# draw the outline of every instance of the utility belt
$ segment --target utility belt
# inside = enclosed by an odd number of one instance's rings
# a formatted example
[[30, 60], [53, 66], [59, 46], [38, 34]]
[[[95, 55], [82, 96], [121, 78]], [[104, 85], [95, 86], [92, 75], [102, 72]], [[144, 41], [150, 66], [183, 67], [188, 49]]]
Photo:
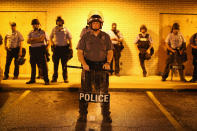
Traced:
[[142, 49], [146, 49], [147, 50], [150, 46], [150, 44], [146, 43], [139, 43], [137, 46], [139, 50]]
[[121, 42], [117, 44], [113, 44], [114, 48], [120, 50], [121, 52], [124, 48], [124, 46], [122, 42]]
[[53, 48], [56, 49], [69, 48], [69, 45], [62, 46], [54, 45]]
[[177, 49], [172, 49], [176, 51], [175, 53], [174, 53], [169, 50], [167, 50], [167, 54], [171, 56], [175, 55], [175, 57], [179, 57], [182, 61], [182, 62], [186, 62], [188, 60], [187, 55], [187, 54], [184, 50], [182, 54], [180, 54], [181, 48], [175, 48]]
[[33, 47], [29, 46], [29, 52], [31, 56], [33, 53], [43, 53], [41, 52], [45, 53], [46, 51], [46, 47], [47, 46], [43, 45], [39, 47]]
[[103, 66], [106, 62], [108, 60], [97, 62], [96, 62], [85, 59], [86, 62], [90, 69], [91, 70], [98, 71], [102, 71], [103, 70]]
[[64, 46], [60, 46], [54, 45], [51, 47], [52, 51], [52, 52], [57, 53], [62, 53], [63, 52], [68, 53], [69, 47], [69, 45]]
[[15, 49], [19, 49], [20, 47], [19, 46], [14, 48], [9, 48], [10, 50]]
[[7, 52], [8, 51], [19, 50], [20, 48], [21, 47], [17, 47], [15, 48], [8, 48]]
[[73, 57], [73, 50], [69, 48], [71, 47], [69, 45], [63, 46], [59, 46], [56, 45], [51, 47], [52, 48], [52, 52], [56, 54], [57, 55], [63, 55], [67, 56], [69, 60]]
[[[148, 48], [138, 48], [140, 52], [140, 54], [147, 54], [147, 52]], [[151, 57], [154, 53], [154, 49], [153, 46], [150, 50], [150, 55]]]
[[180, 55], [180, 50], [181, 52], [182, 48], [173, 48], [175, 49], [171, 48], [177, 52], [174, 53], [169, 50], [167, 50], [167, 54], [170, 55], [172, 55], [176, 53], [178, 55]]
[[63, 46], [56, 45], [52, 45], [51, 48], [52, 52], [54, 52], [56, 50], [62, 50], [69, 49], [69, 45], [68, 44]]
[[170, 69], [183, 70], [184, 70], [184, 65], [170, 65]]

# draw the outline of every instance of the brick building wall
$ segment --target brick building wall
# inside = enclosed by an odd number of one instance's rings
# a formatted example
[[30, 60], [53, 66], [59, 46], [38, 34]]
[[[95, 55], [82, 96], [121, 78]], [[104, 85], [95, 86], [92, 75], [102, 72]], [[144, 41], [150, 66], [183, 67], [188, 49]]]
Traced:
[[[79, 36], [82, 28], [86, 26], [86, 22], [89, 11], [94, 10], [98, 10], [102, 12], [104, 16], [104, 22], [103, 31], [107, 31], [111, 29], [111, 23], [116, 22], [118, 26], [118, 28], [123, 34], [125, 41], [125, 48], [122, 53], [121, 62], [121, 74], [126, 75], [141, 75], [141, 69], [139, 64], [137, 51], [135, 46], [133, 43], [136, 37], [139, 32], [139, 28], [141, 24], [146, 24], [148, 28], [148, 31], [152, 37], [154, 42], [155, 54], [151, 60], [146, 63], [149, 75], [156, 75], [160, 74], [162, 69], [157, 66], [160, 66], [159, 61], [165, 61], [162, 53], [159, 49], [161, 44], [161, 30], [162, 28], [161, 13], [178, 13], [193, 14], [197, 14], [197, 8], [196, 4], [197, 0], [164, 0], [166, 1], [158, 0], [141, 0], [137, 1], [133, 0], [102, 0], [98, 1], [90, 0], [44, 0], [40, 1], [32, 0], [17, 0], [13, 1], [9, 0], [1, 0], [0, 9], [0, 15], [6, 18], [1, 18], [0, 25], [1, 25], [0, 32], [4, 37], [6, 32], [9, 28], [8, 21], [17, 21], [18, 26], [18, 30], [24, 33], [25, 40], [27, 40], [27, 35], [31, 28], [30, 24], [32, 19], [36, 17], [41, 19], [42, 28], [44, 28], [49, 35], [52, 29], [55, 25], [55, 21], [57, 16], [62, 16], [65, 21], [65, 25], [70, 31], [73, 37], [73, 48], [75, 49], [79, 40]], [[30, 74], [30, 65], [28, 61], [29, 59], [27, 53], [27, 61], [20, 70], [22, 74]], [[6, 53], [2, 45], [0, 48], [1, 55], [0, 53], [1, 67], [4, 68]], [[74, 52], [74, 58], [68, 64], [75, 65], [80, 65], [77, 59], [76, 49]], [[51, 61], [49, 64], [49, 73], [52, 74], [53, 72], [53, 65]], [[79, 72], [79, 70], [70, 69], [69, 73], [70, 72]], [[170, 26], [174, 23], [168, 23], [168, 20], [165, 19], [164, 21]], [[192, 33], [183, 35], [191, 37]], [[25, 41], [24, 44], [28, 51], [28, 46]], [[27, 25], [20, 24], [21, 21]], [[12, 68], [10, 73], [14, 72]], [[20, 20], [17, 18], [21, 16]], [[19, 11], [25, 11], [22, 13]], [[166, 49], [163, 46], [162, 49]], [[169, 21], [173, 22], [174, 20]], [[4, 23], [7, 22], [7, 25]], [[6, 12], [6, 16], [4, 15]]]

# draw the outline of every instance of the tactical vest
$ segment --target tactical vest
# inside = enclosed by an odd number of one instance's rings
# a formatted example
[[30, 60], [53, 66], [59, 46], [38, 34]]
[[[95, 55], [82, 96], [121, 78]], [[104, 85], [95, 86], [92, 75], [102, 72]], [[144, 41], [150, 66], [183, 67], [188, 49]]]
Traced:
[[137, 43], [138, 44], [138, 48], [148, 49], [150, 47], [149, 34], [146, 34], [145, 37], [141, 34], [139, 34], [139, 39]]

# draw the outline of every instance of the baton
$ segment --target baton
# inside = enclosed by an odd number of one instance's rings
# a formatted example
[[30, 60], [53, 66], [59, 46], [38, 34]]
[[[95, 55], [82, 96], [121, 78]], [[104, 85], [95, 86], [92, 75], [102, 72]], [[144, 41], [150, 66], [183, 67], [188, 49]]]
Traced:
[[[70, 68], [83, 69], [83, 67], [79, 66], [74, 66], [66, 65], [68, 66], [64, 66]], [[103, 69], [100, 71], [106, 71], [112, 73], [115, 71], [113, 70], [109, 70]]]

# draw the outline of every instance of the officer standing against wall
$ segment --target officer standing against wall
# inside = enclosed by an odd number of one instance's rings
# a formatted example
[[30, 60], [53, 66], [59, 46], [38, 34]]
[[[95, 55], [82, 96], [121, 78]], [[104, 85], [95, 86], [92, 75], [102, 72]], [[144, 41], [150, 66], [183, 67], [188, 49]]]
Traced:
[[192, 48], [193, 62], [194, 69], [193, 72], [193, 76], [191, 80], [189, 81], [192, 82], [196, 82], [197, 80], [197, 33], [196, 33], [191, 37], [190, 42], [190, 44]]
[[114, 47], [113, 53], [114, 57], [113, 55], [113, 60], [111, 63], [111, 69], [113, 69], [113, 61], [115, 62], [115, 74], [116, 76], [120, 76], [119, 74], [120, 70], [119, 61], [121, 56], [121, 52], [123, 48], [123, 38], [122, 33], [118, 30], [117, 29], [117, 25], [116, 23], [112, 23], [112, 28], [109, 32], [108, 34], [110, 35], [110, 38]]
[[0, 35], [0, 45], [4, 44], [3, 43], [3, 39], [1, 33]]
[[[84, 92], [92, 92], [93, 88], [93, 84], [97, 93], [108, 93], [109, 81], [109, 74], [101, 69], [105, 69], [110, 70], [110, 65], [113, 55], [113, 46], [111, 42], [110, 38], [108, 34], [100, 30], [102, 28], [103, 22], [103, 18], [100, 12], [96, 11], [94, 12], [90, 12], [88, 19], [88, 21], [90, 24], [91, 31], [82, 36], [78, 44], [77, 49], [78, 58], [83, 67], [81, 79], [81, 91]], [[79, 115], [78, 121], [86, 122], [87, 118], [88, 109], [88, 103], [85, 101], [80, 101], [79, 104], [79, 109], [80, 117]], [[112, 122], [110, 114], [110, 104], [108, 103], [102, 103], [101, 107], [102, 107], [103, 122]]]
[[[51, 61], [50, 60], [49, 55], [50, 57], [49, 50], [49, 44], [50, 46], [49, 42], [49, 38], [47, 34], [46, 33], [46, 37], [44, 41], [46, 51], [45, 49], [45, 53], [47, 62]], [[37, 65], [39, 71], [38, 74], [37, 79], [43, 79], [44, 77], [43, 76], [43, 72], [40, 66], [41, 65]], [[48, 69], [48, 64], [47, 67]]]
[[53, 53], [52, 60], [53, 58], [54, 68], [54, 72], [53, 77], [51, 82], [57, 82], [58, 74], [59, 59], [60, 61], [61, 59], [62, 68], [62, 72], [63, 78], [65, 83], [68, 83], [68, 77], [67, 68], [66, 66], [69, 59], [70, 51], [71, 49], [72, 51], [72, 40], [71, 42], [72, 37], [70, 32], [69, 31], [66, 27], [63, 27], [64, 21], [61, 17], [57, 17], [56, 23], [57, 25], [52, 31], [50, 37], [51, 44]]
[[10, 23], [10, 24], [12, 32], [7, 34], [5, 37], [4, 42], [5, 40], [5, 48], [7, 52], [6, 61], [4, 76], [3, 80], [7, 80], [9, 77], [9, 71], [10, 65], [12, 61], [13, 58], [15, 58], [14, 62], [15, 66], [14, 71], [14, 75], [13, 79], [18, 79], [19, 71], [19, 64], [17, 62], [19, 56], [22, 56], [22, 44], [24, 40], [23, 36], [22, 35], [19, 31], [16, 30], [16, 24], [17, 23], [14, 22]]
[[80, 38], [82, 38], [83, 35], [90, 31], [91, 31], [91, 29], [89, 25], [88, 21], [87, 19], [87, 23], [86, 27], [83, 28], [80, 34]]
[[169, 33], [165, 41], [165, 46], [166, 44], [168, 56], [166, 62], [166, 66], [164, 72], [162, 76], [162, 81], [166, 81], [167, 78], [170, 70], [170, 66], [176, 61], [182, 68], [178, 69], [179, 70], [180, 80], [184, 82], [186, 82], [184, 74], [184, 67], [183, 62], [187, 61], [186, 60], [186, 41], [180, 31], [180, 27], [178, 23], [174, 23], [171, 30], [171, 31], [170, 35]]
[[150, 34], [147, 33], [147, 27], [144, 25], [143, 24], [140, 28], [140, 32], [142, 33], [138, 34], [138, 35], [134, 43], [137, 44], [137, 47], [139, 51], [139, 58], [141, 67], [143, 71], [143, 76], [145, 77], [147, 76], [147, 72], [145, 66], [145, 60], [150, 60], [152, 55], [154, 54], [153, 42], [151, 37]]
[[33, 19], [31, 25], [32, 23], [33, 29], [30, 33], [29, 33], [27, 42], [30, 44], [30, 49], [29, 47], [30, 55], [31, 73], [31, 77], [30, 81], [26, 82], [26, 84], [31, 84], [35, 83], [36, 71], [36, 65], [40, 65], [39, 66], [43, 72], [44, 82], [45, 80], [45, 85], [49, 85], [48, 72], [47, 66], [46, 53], [46, 47], [44, 43], [45, 38], [46, 40], [46, 35], [45, 31], [40, 28], [40, 23], [38, 19]]

